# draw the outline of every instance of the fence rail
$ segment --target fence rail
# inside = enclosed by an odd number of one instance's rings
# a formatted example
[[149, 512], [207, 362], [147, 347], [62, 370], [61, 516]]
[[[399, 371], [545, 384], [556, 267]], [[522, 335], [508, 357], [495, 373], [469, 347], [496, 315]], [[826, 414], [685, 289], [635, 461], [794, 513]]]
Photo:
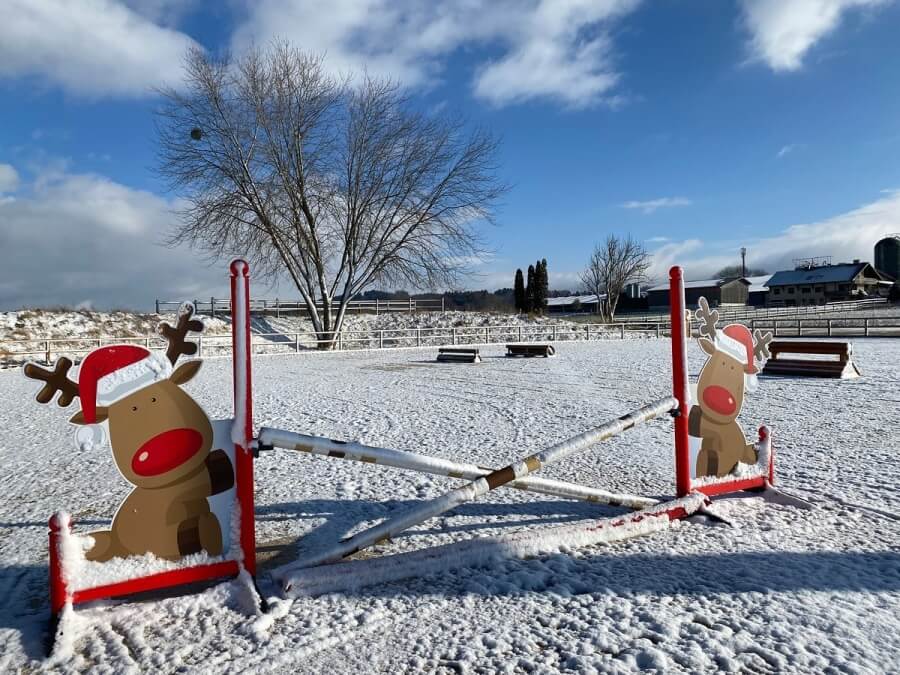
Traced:
[[[382, 313], [401, 312], [444, 311], [444, 297], [436, 299], [380, 300], [353, 300], [348, 303], [347, 313], [373, 313], [377, 315]], [[250, 301], [250, 314], [267, 314], [276, 316], [309, 313], [305, 302], [301, 300], [285, 300], [277, 298], [273, 300], [262, 299]], [[226, 298], [221, 299], [212, 297], [208, 299], [193, 299], [196, 312], [214, 317], [218, 315], [230, 315], [231, 309], [230, 299]], [[155, 299], [155, 310], [157, 314], [176, 311], [183, 301], [162, 300]], [[325, 306], [321, 303], [316, 303], [317, 311], [322, 311]], [[337, 304], [334, 304], [333, 311], [337, 311]]]
[[[337, 350], [386, 349], [401, 347], [423, 347], [544, 341], [587, 341], [605, 339], [623, 339], [628, 335], [638, 334], [649, 337], [664, 337], [670, 335], [670, 322], [623, 322], [612, 324], [551, 324], [404, 328], [320, 333], [305, 331], [282, 333], [254, 333], [251, 337], [251, 350], [256, 353], [296, 353], [330, 347]], [[755, 319], [740, 322], [752, 329], [768, 330], [778, 337], [900, 337], [900, 316], [886, 319], [857, 318], [825, 319]], [[108, 336], [89, 338], [48, 338], [0, 342], [0, 365], [15, 365], [27, 360], [41, 360], [49, 364], [62, 355], [77, 358], [104, 344], [123, 343], [138, 344], [150, 349], [164, 349], [166, 342], [157, 336]], [[197, 336], [198, 357], [227, 355], [231, 353], [231, 334], [208, 334]]]
[[[715, 308], [719, 311], [720, 319], [727, 320], [757, 319], [777, 317], [790, 318], [839, 312], [852, 312], [889, 306], [887, 298], [872, 298], [863, 300], [834, 302], [823, 305], [812, 305], [789, 307], [765, 307], [755, 308], [744, 306], [735, 307], [726, 305]], [[616, 320], [623, 322], [632, 322], [660, 321], [668, 319], [668, 313], [658, 313], [630, 314], [618, 314]]]

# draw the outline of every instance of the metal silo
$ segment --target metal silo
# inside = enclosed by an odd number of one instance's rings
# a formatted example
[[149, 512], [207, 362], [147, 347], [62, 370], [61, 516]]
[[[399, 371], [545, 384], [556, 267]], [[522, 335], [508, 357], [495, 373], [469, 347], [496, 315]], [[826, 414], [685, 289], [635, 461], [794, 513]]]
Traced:
[[876, 243], [874, 253], [874, 264], [877, 269], [891, 276], [896, 280], [900, 280], [900, 233], [896, 233], [887, 236]]

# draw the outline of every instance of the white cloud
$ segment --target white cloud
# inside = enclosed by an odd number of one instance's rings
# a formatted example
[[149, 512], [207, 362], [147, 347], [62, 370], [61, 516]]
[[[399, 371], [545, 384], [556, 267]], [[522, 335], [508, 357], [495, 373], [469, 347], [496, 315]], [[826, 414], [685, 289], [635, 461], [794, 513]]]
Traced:
[[161, 26], [117, 0], [5, 0], [0, 25], [0, 77], [13, 78], [31, 75], [75, 94], [91, 96], [145, 96], [154, 85], [179, 82], [182, 77], [182, 57], [193, 40], [181, 32]]
[[652, 275], [657, 279], [667, 278], [669, 266], [680, 264], [686, 269], [686, 277], [696, 279], [707, 278], [726, 265], [738, 264], [740, 260], [738, 251], [742, 245], [748, 248], [747, 263], [751, 266], [764, 268], [771, 272], [792, 268], [792, 259], [831, 255], [836, 263], [856, 259], [872, 262], [875, 243], [887, 233], [900, 231], [900, 190], [893, 190], [869, 204], [818, 222], [794, 225], [771, 237], [740, 242], [725, 242], [690, 240], [669, 243], [654, 251]]
[[777, 158], [781, 158], [785, 156], [795, 150], [797, 146], [796, 144], [789, 144], [781, 147], [776, 154]]
[[18, 189], [20, 180], [19, 175], [15, 168], [8, 164], [0, 163], [0, 194], [14, 192]]
[[0, 258], [4, 271], [4, 283], [0, 283], [0, 309], [11, 309], [24, 306], [75, 305], [88, 299], [97, 307], [127, 307], [150, 310], [155, 297], [191, 298], [227, 293], [227, 271], [224, 263], [214, 268], [207, 267], [185, 248], [171, 249], [160, 245], [174, 222], [174, 203], [146, 191], [136, 190], [94, 174], [73, 174], [54, 168], [25, 185], [15, 201], [0, 202]]
[[661, 208], [666, 208], [688, 206], [692, 204], [691, 200], [684, 197], [665, 197], [656, 199], [640, 201], [635, 200], [624, 202], [620, 206], [626, 209], [636, 209], [640, 210], [645, 214], [651, 214]]
[[555, 100], [574, 107], [621, 100], [611, 93], [620, 77], [611, 59], [611, 23], [635, 9], [641, 0], [460, 0], [437, 3], [423, 3], [412, 0], [333, 0], [326, 11], [303, 0], [263, 0], [246, 3], [247, 18], [236, 31], [232, 43], [238, 53], [252, 44], [261, 45], [276, 37], [286, 38], [308, 50], [326, 52], [328, 66], [338, 73], [365, 68], [374, 75], [394, 77], [411, 86], [428, 86], [441, 75], [441, 59], [460, 49], [486, 47], [500, 52], [480, 64], [472, 78], [475, 95], [497, 106], [534, 99]]
[[804, 57], [812, 46], [837, 28], [849, 10], [863, 8], [871, 8], [887, 4], [893, 0], [740, 0], [744, 23], [750, 34], [751, 59], [763, 62], [775, 71], [792, 71], [800, 68]]

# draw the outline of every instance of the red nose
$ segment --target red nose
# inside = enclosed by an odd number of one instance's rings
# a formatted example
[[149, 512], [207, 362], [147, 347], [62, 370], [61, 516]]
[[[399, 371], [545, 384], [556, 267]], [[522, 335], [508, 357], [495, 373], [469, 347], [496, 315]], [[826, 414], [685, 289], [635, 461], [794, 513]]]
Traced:
[[704, 403], [715, 412], [722, 415], [733, 415], [736, 411], [736, 402], [734, 398], [726, 388], [716, 385], [712, 385], [704, 388], [702, 396]]
[[132, 469], [138, 476], [156, 476], [167, 472], [179, 466], [188, 460], [200, 450], [203, 444], [203, 437], [197, 430], [188, 428], [180, 428], [166, 431], [157, 435], [146, 442], [137, 450], [132, 460]]

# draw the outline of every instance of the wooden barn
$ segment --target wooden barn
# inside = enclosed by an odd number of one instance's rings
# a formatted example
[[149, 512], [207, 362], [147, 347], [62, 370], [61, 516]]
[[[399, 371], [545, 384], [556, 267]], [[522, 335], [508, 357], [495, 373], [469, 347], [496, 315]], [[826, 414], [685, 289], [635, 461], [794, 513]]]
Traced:
[[[752, 283], [744, 278], [731, 278], [727, 279], [714, 279], [691, 281], [685, 281], [685, 298], [687, 307], [696, 307], [700, 297], [705, 297], [713, 307], [723, 305], [747, 305], [749, 298], [749, 290]], [[669, 306], [669, 283], [662, 284], [652, 287], [648, 290], [647, 299], [650, 310], [667, 310]]]

